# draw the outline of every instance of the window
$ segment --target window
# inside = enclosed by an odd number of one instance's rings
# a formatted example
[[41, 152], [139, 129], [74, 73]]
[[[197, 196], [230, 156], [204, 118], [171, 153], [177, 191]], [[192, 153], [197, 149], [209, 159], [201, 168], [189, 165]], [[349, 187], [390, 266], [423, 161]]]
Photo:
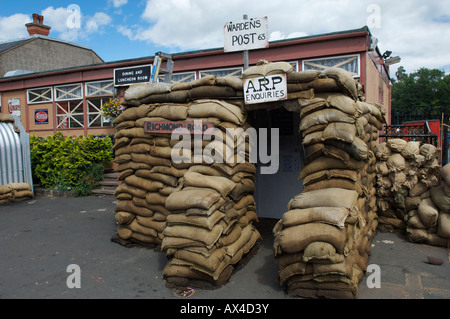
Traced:
[[341, 68], [351, 73], [355, 77], [359, 77], [360, 75], [359, 59], [359, 55], [352, 55], [350, 56], [344, 56], [324, 58], [312, 59], [307, 60], [303, 60], [303, 70], [317, 70], [322, 71], [326, 69], [334, 67], [335, 68]]
[[45, 88], [41, 88], [31, 89], [27, 90], [27, 98], [28, 104], [43, 103], [48, 102], [52, 102], [53, 98], [52, 93], [52, 87], [43, 87]]
[[296, 61], [292, 61], [294, 62], [288, 62], [294, 69], [295, 72], [298, 72], [298, 62]]
[[55, 86], [54, 90], [56, 105], [57, 128], [61, 129], [72, 128], [80, 128], [84, 127], [83, 102], [82, 97], [83, 99], [82, 84], [71, 84], [69, 85]]
[[84, 127], [83, 104], [83, 100], [79, 100], [77, 101], [62, 101], [56, 103], [57, 115], [57, 128], [63, 129], [70, 128], [77, 128]]
[[181, 73], [178, 73], [172, 74], [172, 83], [178, 83], [189, 82], [195, 80], [196, 80], [196, 73], [194, 72], [185, 72]]
[[103, 117], [102, 106], [104, 103], [108, 101], [111, 97], [105, 97], [101, 98], [91, 98], [87, 100], [88, 125], [88, 127], [99, 127], [112, 126], [112, 123], [110, 121]]
[[69, 84], [71, 85], [56, 86], [55, 89], [55, 100], [58, 101], [65, 101], [69, 100], [82, 99], [83, 97], [82, 89], [82, 85], [80, 84]]
[[102, 106], [103, 104], [113, 97], [115, 92], [114, 83], [112, 80], [102, 81], [90, 82], [86, 83], [86, 91], [87, 115], [88, 127], [99, 127], [110, 126], [113, 124], [103, 117]]
[[100, 81], [96, 82], [92, 82], [86, 83], [86, 95], [87, 97], [94, 96], [113, 96], [114, 94], [114, 82], [112, 81]]
[[242, 75], [243, 71], [243, 68], [239, 67], [239, 68], [219, 69], [214, 70], [200, 71], [200, 77], [202, 78], [209, 75], [213, 75], [221, 77], [229, 75], [230, 76], [238, 76]]

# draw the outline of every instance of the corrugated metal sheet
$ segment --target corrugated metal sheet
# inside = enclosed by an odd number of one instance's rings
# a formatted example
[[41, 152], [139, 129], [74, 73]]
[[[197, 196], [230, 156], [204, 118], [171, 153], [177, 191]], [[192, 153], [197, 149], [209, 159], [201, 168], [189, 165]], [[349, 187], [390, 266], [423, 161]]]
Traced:
[[6, 185], [10, 183], [29, 183], [33, 192], [33, 185], [31, 167], [31, 163], [29, 139], [29, 134], [26, 132], [21, 123], [18, 116], [13, 116], [15, 121], [15, 125], [19, 128], [20, 134], [15, 132], [13, 124], [9, 123], [0, 123], [0, 185]]
[[9, 183], [16, 183], [23, 182], [22, 150], [20, 141], [19, 136], [14, 130], [12, 123], [0, 123], [0, 185], [5, 185]]

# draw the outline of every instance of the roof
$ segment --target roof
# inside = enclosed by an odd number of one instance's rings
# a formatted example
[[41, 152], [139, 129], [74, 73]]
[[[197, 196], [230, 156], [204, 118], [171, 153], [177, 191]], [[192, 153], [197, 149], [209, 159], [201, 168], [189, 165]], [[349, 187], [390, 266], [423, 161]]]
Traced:
[[[95, 53], [92, 48], [83, 45], [68, 41], [41, 35], [33, 35], [33, 36], [25, 38], [17, 39], [9, 41], [1, 42], [0, 43], [0, 54], [4, 52], [24, 44], [30, 41], [32, 41], [39, 38], [45, 40], [62, 43], [65, 44], [81, 48], [87, 50], [93, 51]], [[104, 60], [99, 57], [102, 61]]]
[[18, 46], [23, 44], [29, 41], [31, 39], [18, 39], [20, 40], [15, 40], [7, 42], [4, 42], [0, 43], [0, 54], [3, 52]]
[[[356, 29], [320, 34], [295, 38], [284, 39], [282, 40], [270, 41], [270, 45], [288, 45], [300, 41], [319, 40], [322, 38], [338, 36], [342, 36], [360, 33], [367, 33], [371, 35], [369, 28], [366, 26]], [[112, 65], [127, 64], [132, 64], [133, 62], [153, 60], [154, 56], [146, 56], [148, 57], [143, 57], [127, 59], [98, 63], [82, 66], [71, 67], [59, 69], [37, 72], [32, 75], [36, 76], [58, 72], [69, 72], [72, 70], [76, 70], [84, 68], [94, 69], [107, 67]], [[174, 53], [171, 53], [174, 58], [194, 54], [200, 54], [204, 53], [209, 54], [215, 52], [223, 52], [223, 47], [214, 48], [204, 49]], [[18, 75], [13, 76], [18, 78], [26, 76], [29, 76], [29, 74]], [[52, 39], [46, 36], [36, 35], [32, 37], [42, 37], [48, 39]], [[0, 83], [7, 79], [3, 78], [0, 78]], [[61, 42], [67, 42], [63, 40], [53, 39]], [[82, 47], [84, 46], [71, 43], [75, 45]]]

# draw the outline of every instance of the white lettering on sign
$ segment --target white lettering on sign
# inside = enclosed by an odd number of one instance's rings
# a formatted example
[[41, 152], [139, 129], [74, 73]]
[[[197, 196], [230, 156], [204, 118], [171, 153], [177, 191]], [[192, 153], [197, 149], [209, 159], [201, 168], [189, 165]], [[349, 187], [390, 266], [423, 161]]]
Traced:
[[265, 48], [269, 46], [268, 39], [268, 21], [267, 16], [263, 18], [255, 18], [248, 20], [244, 20], [236, 22], [229, 22], [224, 27], [224, 51], [228, 52], [249, 50]]
[[266, 76], [247, 79], [244, 82], [244, 95], [246, 104], [252, 104], [268, 102], [273, 101], [283, 100], [287, 99], [287, 82], [285, 74], [278, 74], [276, 75]]
[[149, 83], [152, 72], [152, 65], [144, 65], [140, 66], [116, 69], [114, 69], [114, 82], [115, 86], [127, 86], [132, 84], [141, 83]]

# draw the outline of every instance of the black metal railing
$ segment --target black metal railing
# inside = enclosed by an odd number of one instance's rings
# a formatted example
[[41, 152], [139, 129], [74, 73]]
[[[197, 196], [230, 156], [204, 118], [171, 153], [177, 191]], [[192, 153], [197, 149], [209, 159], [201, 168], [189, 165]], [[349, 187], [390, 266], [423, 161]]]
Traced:
[[391, 109], [391, 125], [402, 125], [406, 122], [418, 121], [435, 120], [440, 120], [444, 119], [443, 123], [450, 124], [450, 106], [444, 106], [446, 107], [428, 108], [430, 107], [422, 108], [413, 108], [406, 110], [399, 110]]
[[381, 139], [382, 137], [385, 142], [390, 138], [400, 138], [404, 139], [408, 141], [419, 141], [425, 144], [430, 144], [438, 146], [438, 135], [430, 131], [428, 127], [425, 122], [425, 124], [415, 125], [387, 125], [383, 128], [384, 133], [379, 135]]

